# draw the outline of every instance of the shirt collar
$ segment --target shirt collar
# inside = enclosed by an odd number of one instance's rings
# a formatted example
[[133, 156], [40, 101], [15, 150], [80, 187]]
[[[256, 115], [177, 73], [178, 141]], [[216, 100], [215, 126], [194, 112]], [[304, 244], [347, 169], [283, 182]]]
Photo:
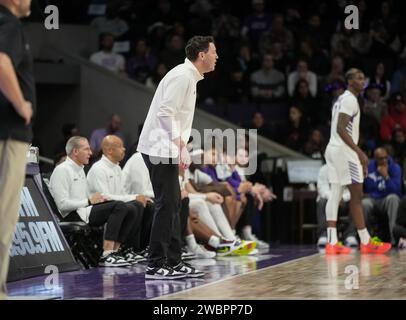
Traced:
[[112, 162], [112, 161], [108, 159], [105, 155], [102, 155], [101, 161], [105, 164], [110, 168], [115, 168], [115, 167], [119, 165]]
[[79, 165], [68, 156], [67, 157], [65, 161], [75, 169], [75, 171], [79, 172], [79, 171], [83, 170], [84, 166], [83, 165]]
[[185, 63], [184, 61], [185, 66], [192, 70], [194, 75], [194, 77], [196, 81], [197, 82], [205, 78], [204, 77], [201, 73], [200, 75], [200, 73], [194, 64], [187, 58], [185, 58]]

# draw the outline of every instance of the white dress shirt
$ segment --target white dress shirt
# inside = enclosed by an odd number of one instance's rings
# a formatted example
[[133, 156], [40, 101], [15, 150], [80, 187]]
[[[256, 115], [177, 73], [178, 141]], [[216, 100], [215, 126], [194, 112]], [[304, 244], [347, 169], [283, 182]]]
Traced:
[[137, 152], [129, 158], [125, 165], [122, 172], [123, 174], [124, 190], [126, 194], [141, 194], [154, 199], [154, 194], [148, 170], [142, 157], [141, 153]]
[[154, 96], [141, 133], [137, 150], [142, 153], [156, 157], [167, 158], [173, 158], [178, 156], [178, 149], [172, 141], [180, 136], [186, 145], [190, 136], [193, 121], [196, 99], [196, 85], [203, 77], [191, 61], [186, 58], [184, 63], [177, 66], [168, 72], [160, 82]]
[[68, 156], [65, 161], [58, 165], [54, 170], [51, 176], [49, 186], [50, 192], [62, 216], [65, 217], [72, 211], [77, 211], [77, 212], [81, 219], [87, 223], [89, 222], [89, 217], [92, 206], [88, 206], [88, 201], [87, 182], [85, 173], [83, 167], [78, 165], [71, 159]]
[[126, 202], [131, 201], [136, 199], [137, 194], [131, 194], [126, 192], [124, 188], [124, 179], [120, 165], [112, 162], [107, 157], [103, 155], [101, 159], [93, 164], [87, 175], [87, 181], [88, 189], [90, 193], [94, 193], [98, 192], [109, 199], [114, 200]]

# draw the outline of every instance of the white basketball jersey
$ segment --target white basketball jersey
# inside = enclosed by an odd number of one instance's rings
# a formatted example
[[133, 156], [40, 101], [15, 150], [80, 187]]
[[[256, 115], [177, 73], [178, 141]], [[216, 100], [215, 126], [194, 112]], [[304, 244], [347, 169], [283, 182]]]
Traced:
[[333, 107], [332, 111], [331, 130], [329, 145], [334, 146], [348, 146], [341, 138], [337, 132], [337, 128], [339, 113], [344, 113], [350, 116], [351, 119], [346, 128], [347, 132], [352, 138], [354, 143], [358, 145], [359, 137], [360, 109], [356, 96], [347, 89], [343, 94], [339, 96]]

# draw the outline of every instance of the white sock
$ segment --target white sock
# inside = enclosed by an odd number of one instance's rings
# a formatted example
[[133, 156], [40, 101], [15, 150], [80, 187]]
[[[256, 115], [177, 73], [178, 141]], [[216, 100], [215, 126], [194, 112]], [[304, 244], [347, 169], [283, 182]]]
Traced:
[[104, 250], [102, 256], [105, 257], [115, 251], [113, 250]]
[[212, 204], [208, 202], [207, 203], [208, 207], [210, 211], [210, 213], [218, 228], [220, 232], [221, 233], [219, 234], [228, 239], [235, 239], [235, 230], [232, 230], [230, 225], [224, 213], [224, 212], [219, 204]]
[[216, 236], [211, 236], [208, 242], [208, 243], [211, 247], [216, 248], [218, 247], [220, 243], [220, 239]]
[[186, 235], [185, 240], [186, 242], [189, 250], [193, 250], [197, 245], [196, 240], [194, 234], [191, 234], [187, 236]]
[[358, 232], [358, 234], [360, 238], [361, 243], [365, 245], [367, 245], [369, 243], [370, 239], [370, 235], [367, 229], [366, 228], [357, 230]]
[[337, 237], [337, 228], [333, 228], [329, 227], [327, 228], [328, 242], [329, 244], [334, 245], [338, 242]]
[[253, 226], [247, 225], [242, 228], [242, 230], [243, 238], [247, 240], [250, 239], [251, 239], [252, 235], [252, 227]]

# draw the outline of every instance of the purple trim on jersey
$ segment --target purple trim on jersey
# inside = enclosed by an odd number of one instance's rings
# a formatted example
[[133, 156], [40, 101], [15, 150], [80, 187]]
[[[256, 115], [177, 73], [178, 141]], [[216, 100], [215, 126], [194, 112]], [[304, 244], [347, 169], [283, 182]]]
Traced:
[[359, 175], [358, 165], [349, 161], [348, 162], [350, 175], [351, 177], [351, 181], [353, 184], [356, 183], [361, 183]]

